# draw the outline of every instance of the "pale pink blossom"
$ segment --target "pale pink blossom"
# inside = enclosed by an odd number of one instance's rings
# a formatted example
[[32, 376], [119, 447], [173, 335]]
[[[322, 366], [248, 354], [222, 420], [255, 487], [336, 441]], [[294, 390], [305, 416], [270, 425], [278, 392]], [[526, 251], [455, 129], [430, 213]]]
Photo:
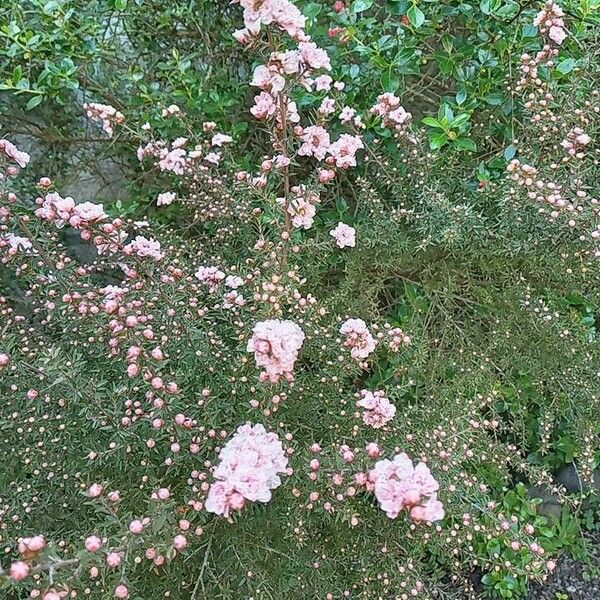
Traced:
[[157, 261], [161, 260], [165, 256], [161, 251], [161, 246], [160, 242], [152, 238], [149, 239], [143, 236], [138, 236], [126, 246], [122, 249], [127, 254], [135, 254], [140, 257], [144, 258], [146, 257], [151, 258]]
[[278, 108], [274, 97], [270, 94], [264, 91], [254, 97], [254, 104], [250, 110], [254, 117], [261, 120], [265, 120], [274, 116]]
[[396, 455], [392, 461], [385, 459], [377, 462], [369, 474], [369, 480], [374, 486], [375, 495], [381, 507], [386, 513], [388, 517], [394, 519], [404, 509], [409, 510], [412, 518], [418, 521], [434, 521], [442, 519], [444, 515], [443, 505], [437, 500], [438, 483], [434, 478], [426, 464], [421, 462], [414, 466], [412, 461], [404, 452]]
[[294, 200], [289, 202], [287, 211], [292, 217], [292, 225], [297, 228], [309, 229], [313, 225], [316, 208], [311, 202], [302, 197], [298, 197]]
[[292, 321], [273, 319], [257, 323], [253, 329], [253, 334], [247, 345], [247, 352], [254, 352], [257, 366], [265, 369], [260, 378], [274, 382], [277, 382], [282, 376], [289, 380], [293, 379], [294, 366], [305, 337], [300, 327]]
[[101, 123], [103, 129], [107, 135], [112, 136], [114, 132], [114, 126], [124, 122], [124, 115], [112, 106], [109, 105], [91, 102], [83, 104], [83, 107], [87, 115], [90, 119]]
[[318, 110], [319, 114], [324, 116], [328, 116], [335, 112], [335, 100], [329, 97], [325, 97], [322, 101], [320, 106]]
[[336, 166], [345, 169], [356, 166], [356, 152], [364, 147], [363, 143], [360, 137], [347, 134], [342, 134], [338, 140], [330, 145], [328, 149], [328, 152], [334, 160]]
[[377, 343], [369, 331], [365, 322], [361, 319], [348, 319], [340, 326], [340, 333], [346, 336], [344, 345], [351, 349], [351, 356], [357, 360], [365, 359], [375, 350]]
[[166, 206], [171, 204], [175, 200], [177, 196], [174, 192], [163, 192], [158, 195], [157, 200], [157, 206]]
[[216, 481], [211, 485], [205, 505], [206, 511], [228, 517], [232, 511], [241, 510], [247, 501], [267, 503], [271, 498], [272, 492], [282, 483], [279, 474], [285, 473], [287, 468], [287, 458], [281, 442], [275, 433], [267, 432], [263, 425], [247, 423], [238, 428], [236, 432], [219, 453], [220, 462], [212, 473]]
[[282, 91], [285, 86], [285, 78], [277, 71], [275, 67], [268, 67], [264, 65], [259, 65], [254, 71], [252, 80], [251, 80], [250, 85], [260, 88], [272, 94], [275, 94]]
[[225, 273], [214, 266], [200, 266], [195, 273], [196, 278], [209, 288], [209, 293], [215, 293], [223, 281], [226, 277]]
[[25, 168], [30, 161], [30, 155], [24, 151], [20, 151], [13, 143], [6, 139], [0, 139], [0, 150], [3, 151], [6, 156], [18, 164], [20, 168]]
[[331, 63], [328, 55], [326, 51], [318, 46], [313, 42], [300, 42], [298, 46], [302, 59], [311, 69], [319, 70], [320, 69], [331, 70]]
[[28, 564], [22, 561], [16, 561], [10, 565], [9, 574], [12, 579], [16, 581], [20, 581], [24, 579], [28, 576], [30, 568]]
[[224, 134], [218, 133], [213, 135], [211, 141], [211, 145], [221, 147], [225, 144], [227, 144], [233, 141], [233, 139], [231, 136]]
[[339, 222], [336, 227], [329, 232], [332, 237], [334, 237], [336, 243], [339, 248], [350, 247], [355, 247], [356, 243], [356, 229], [342, 222]]
[[330, 145], [330, 137], [328, 132], [322, 127], [317, 125], [313, 125], [304, 129], [301, 139], [304, 142], [298, 150], [298, 155], [303, 156], [314, 156], [319, 160], [324, 160]]
[[387, 423], [392, 420], [396, 412], [396, 408], [385, 395], [383, 391], [377, 391], [373, 392], [363, 389], [360, 393], [361, 399], [357, 402], [357, 406], [366, 409], [363, 415], [363, 420], [365, 424], [377, 429], [381, 428]]
[[321, 75], [315, 78], [315, 87], [316, 91], [327, 91], [331, 90], [332, 78], [328, 75]]

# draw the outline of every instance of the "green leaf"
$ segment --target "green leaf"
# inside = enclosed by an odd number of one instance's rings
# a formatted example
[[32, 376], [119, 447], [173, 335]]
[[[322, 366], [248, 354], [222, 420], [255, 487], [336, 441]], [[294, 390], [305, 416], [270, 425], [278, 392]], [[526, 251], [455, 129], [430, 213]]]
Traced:
[[316, 17], [321, 11], [323, 5], [315, 2], [311, 2], [304, 7], [303, 12], [304, 15], [310, 18]]
[[511, 144], [505, 149], [504, 154], [504, 158], [508, 161], [512, 160], [516, 154], [516, 150], [515, 146]]
[[438, 133], [434, 133], [430, 135], [429, 140], [430, 148], [433, 150], [438, 149], [448, 143], [448, 138], [445, 133], [442, 132]]
[[354, 13], [360, 13], [365, 11], [369, 9], [373, 4], [373, 0], [355, 0], [353, 3], [351, 8]]
[[489, 94], [484, 98], [485, 102], [489, 104], [494, 106], [499, 105], [501, 105], [504, 100], [504, 98], [503, 94], [499, 92], [494, 92], [496, 93], [491, 93]]
[[391, 71], [387, 71], [381, 75], [380, 82], [384, 91], [389, 92], [395, 92], [398, 88], [400, 84], [399, 78]]
[[442, 128], [438, 120], [432, 117], [424, 117], [422, 120], [423, 123], [431, 127], [437, 128], [440, 129]]
[[127, 5], [127, 0], [115, 0], [114, 4], [116, 9], [118, 10], [122, 10], [126, 9]]
[[459, 105], [463, 103], [466, 99], [467, 95], [467, 91], [463, 88], [464, 89], [459, 90], [456, 95], [456, 101]]
[[423, 12], [414, 4], [407, 12], [407, 16], [410, 22], [415, 28], [419, 28], [423, 24], [425, 20], [425, 16]]
[[468, 138], [460, 138], [454, 141], [454, 147], [460, 150], [474, 151], [478, 150], [476, 144], [472, 139]]
[[43, 95], [39, 94], [34, 96], [27, 102], [26, 106], [26, 110], [30, 110], [34, 108], [39, 105], [42, 101], [43, 99]]
[[572, 58], [568, 58], [561, 60], [556, 67], [556, 68], [561, 74], [565, 75], [572, 71], [576, 65], [577, 61]]
[[452, 128], [458, 128], [467, 123], [471, 116], [467, 113], [462, 113], [454, 118], [451, 123]]

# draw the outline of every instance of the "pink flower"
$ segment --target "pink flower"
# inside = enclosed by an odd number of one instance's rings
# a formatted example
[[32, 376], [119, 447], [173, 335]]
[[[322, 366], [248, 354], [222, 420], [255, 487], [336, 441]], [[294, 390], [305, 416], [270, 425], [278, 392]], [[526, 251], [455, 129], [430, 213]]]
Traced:
[[176, 194], [173, 192], [163, 192], [158, 195], [157, 200], [157, 206], [163, 206], [170, 205], [176, 198]]
[[120, 112], [110, 105], [101, 104], [91, 102], [93, 103], [85, 103], [83, 107], [87, 115], [90, 119], [101, 123], [103, 129], [109, 136], [113, 136], [113, 129], [115, 124], [121, 124], [124, 120], [124, 115]]
[[377, 462], [369, 474], [369, 480], [373, 483], [376, 497], [387, 516], [393, 519], [405, 508], [409, 510], [412, 518], [418, 521], [433, 521], [442, 519], [444, 515], [443, 505], [437, 499], [438, 482], [434, 479], [426, 465], [421, 462], [415, 468], [409, 457], [404, 452], [396, 455], [392, 461], [386, 459]]
[[318, 110], [319, 114], [324, 116], [328, 116], [335, 111], [335, 100], [331, 98], [327, 97], [323, 99]]
[[304, 142], [298, 151], [298, 155], [303, 156], [314, 156], [319, 160], [324, 160], [328, 149], [330, 145], [330, 138], [328, 133], [323, 127], [314, 125], [304, 129], [303, 134], [301, 138]]
[[342, 110], [339, 116], [339, 118], [342, 123], [346, 123], [350, 122], [355, 115], [356, 114], [356, 110], [355, 109], [351, 107], [345, 106]]
[[46, 195], [43, 200], [41, 207], [35, 210], [36, 216], [45, 220], [54, 221], [57, 226], [60, 227], [69, 220], [75, 208], [75, 201], [70, 197], [62, 198], [58, 193], [53, 192]]
[[226, 274], [214, 266], [200, 266], [195, 274], [196, 278], [209, 288], [209, 293], [215, 293], [221, 284], [226, 278]]
[[412, 119], [412, 115], [403, 108], [400, 104], [400, 99], [393, 94], [388, 92], [378, 96], [377, 102], [370, 110], [371, 113], [382, 117], [383, 126], [393, 128], [397, 131], [402, 131], [407, 128]]
[[411, 345], [411, 337], [404, 333], [402, 329], [398, 328], [394, 328], [388, 331], [391, 338], [392, 338], [389, 344], [390, 349], [394, 352], [398, 352], [401, 347]]
[[332, 78], [328, 75], [321, 75], [315, 78], [315, 87], [316, 91], [327, 91], [331, 90]]
[[72, 211], [72, 215], [69, 220], [69, 223], [74, 227], [78, 229], [88, 228], [89, 226], [107, 218], [108, 216], [104, 211], [103, 205], [89, 202], [85, 202], [80, 204], [75, 205]]
[[177, 550], [182, 551], [186, 547], [188, 543], [186, 538], [185, 536], [180, 534], [180, 535], [175, 536], [175, 537], [173, 541], [173, 547]]
[[533, 25], [539, 27], [540, 33], [547, 34], [550, 39], [558, 45], [561, 45], [567, 35], [563, 18], [564, 12], [558, 4], [552, 0], [548, 0], [545, 4], [544, 8], [538, 13], [533, 22]]
[[331, 236], [335, 238], [335, 242], [339, 248], [350, 247], [355, 247], [356, 243], [356, 230], [352, 227], [340, 221], [337, 226], [329, 232]]
[[247, 501], [269, 502], [273, 491], [282, 483], [278, 474], [287, 472], [287, 457], [278, 436], [274, 433], [270, 433], [260, 424], [254, 425], [247, 423], [239, 428], [219, 454], [220, 462], [213, 474], [217, 481], [211, 485], [205, 505], [207, 511], [228, 517], [231, 511], [241, 510]]
[[97, 536], [90, 536], [85, 539], [84, 545], [86, 549], [90, 552], [97, 552], [102, 547], [102, 543], [101, 539]]
[[317, 70], [320, 69], [331, 70], [331, 65], [329, 57], [327, 53], [324, 49], [320, 48], [313, 42], [300, 42], [298, 46], [303, 61], [308, 64], [310, 68]]
[[115, 589], [114, 594], [115, 597], [121, 599], [125, 599], [129, 597], [129, 591], [127, 587], [123, 584], [119, 584]]
[[364, 359], [368, 357], [376, 348], [377, 342], [372, 336], [367, 327], [365, 322], [361, 319], [348, 319], [340, 326], [340, 332], [347, 337], [343, 345], [351, 349], [351, 356], [357, 360]]
[[107, 555], [106, 559], [106, 563], [111, 567], [115, 568], [119, 566], [121, 564], [122, 558], [120, 554], [115, 552], [111, 552]]
[[360, 137], [347, 134], [342, 134], [338, 140], [330, 145], [327, 152], [332, 156], [337, 166], [344, 169], [356, 166], [356, 159], [355, 155], [358, 150], [364, 148], [364, 146]]
[[278, 73], [275, 67], [268, 67], [264, 65], [259, 65], [254, 71], [252, 80], [251, 80], [250, 85], [260, 88], [272, 94], [275, 94], [282, 91], [285, 86], [285, 79], [282, 75]]
[[336, 174], [334, 170], [326, 169], [320, 169], [318, 170], [319, 178], [319, 182], [322, 183], [327, 183], [335, 179]]
[[0, 150], [2, 150], [6, 156], [16, 162], [21, 168], [25, 168], [30, 161], [30, 156], [28, 153], [21, 151], [12, 143], [6, 139], [0, 139]]
[[274, 97], [270, 94], [264, 91], [254, 97], [254, 106], [251, 107], [250, 111], [254, 117], [261, 120], [265, 120], [272, 117], [277, 112], [277, 104]]
[[214, 146], [222, 147], [224, 145], [222, 144], [227, 144], [233, 141], [233, 139], [231, 136], [219, 133], [218, 133], [214, 135], [213, 136], [211, 140], [211, 145]]
[[366, 409], [363, 415], [363, 420], [365, 424], [377, 429], [382, 427], [391, 420], [392, 420], [396, 412], [396, 407], [388, 400], [383, 391], [379, 391], [371, 392], [367, 390], [361, 390], [361, 398], [357, 403], [357, 407], [361, 407]]
[[567, 35], [566, 31], [561, 27], [557, 26], [553, 26], [549, 28], [548, 35], [552, 41], [554, 41], [557, 45], [561, 45], [564, 40], [566, 39]]
[[9, 573], [11, 578], [16, 581], [20, 581], [24, 579], [28, 576], [29, 572], [29, 565], [22, 561], [16, 561], [10, 565]]
[[90, 497], [95, 498], [99, 497], [103, 492], [103, 486], [97, 483], [93, 483], [88, 489], [88, 493]]
[[161, 260], [165, 255], [161, 252], [161, 244], [156, 240], [147, 238], [138, 235], [133, 241], [123, 248], [123, 251], [127, 254], [135, 254], [140, 257], [144, 258], [147, 257], [152, 258], [157, 261]]
[[137, 535], [141, 534], [143, 532], [144, 528], [142, 521], [138, 520], [134, 520], [130, 522], [129, 527], [130, 532]]
[[158, 164], [161, 171], [168, 171], [178, 175], [183, 175], [186, 167], [186, 151], [182, 148], [174, 148], [168, 152], [165, 148], [161, 153], [161, 158]]
[[292, 217], [292, 225], [297, 228], [309, 229], [312, 225], [314, 221], [314, 217], [316, 213], [316, 209], [314, 205], [301, 196], [290, 202], [288, 208], [288, 212]]
[[254, 352], [257, 366], [265, 368], [260, 377], [275, 383], [283, 376], [289, 380], [293, 379], [294, 366], [305, 337], [303, 332], [297, 324], [291, 321], [285, 321], [274, 319], [256, 323], [252, 337], [247, 343], [247, 352]]

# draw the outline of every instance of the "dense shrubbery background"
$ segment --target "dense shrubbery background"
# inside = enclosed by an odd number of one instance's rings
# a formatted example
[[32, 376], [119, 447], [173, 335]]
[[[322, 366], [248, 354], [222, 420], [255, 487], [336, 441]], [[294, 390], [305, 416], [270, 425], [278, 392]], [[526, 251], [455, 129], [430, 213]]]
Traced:
[[[598, 529], [599, 394], [600, 94], [599, 3], [589, 0], [563, 2], [566, 39], [559, 44], [533, 22], [544, 3], [507, 0], [299, 2], [309, 35], [332, 59], [331, 77], [346, 86], [329, 92], [286, 82], [304, 128], [318, 121], [323, 97], [335, 98], [336, 113], [327, 125], [333, 140], [345, 132], [362, 138], [356, 168], [343, 169], [297, 154], [302, 133], [255, 118], [248, 112], [259, 89], [247, 85], [273, 49], [289, 49], [296, 43], [274, 25], [249, 49], [231, 37], [242, 25], [242, 7], [213, 1], [24, 1], [2, 7], [0, 29], [1, 134], [33, 157], [22, 171], [5, 145], [1, 196], [0, 442], [4, 457], [0, 474], [0, 593], [8, 597], [249, 598], [525, 597], [530, 581], [544, 582], [564, 552], [588, 560], [587, 531]], [[226, 519], [205, 510], [220, 450], [246, 421], [263, 424], [283, 442], [289, 469], [269, 503], [250, 502]], [[446, 515], [432, 524], [413, 521], [405, 510], [392, 521], [358, 475], [401, 452], [429, 465]], [[292, 366], [294, 381], [265, 382], [247, 345], [258, 321], [293, 320], [305, 335]], [[102, 218], [72, 221], [36, 211], [51, 192], [104, 205]], [[363, 419], [360, 390], [381, 390], [396, 408], [391, 421], [374, 430]], [[203, 157], [176, 174], [152, 157], [181, 137]], [[361, 318], [378, 346], [359, 361], [351, 357], [341, 324]], [[394, 94], [412, 117], [396, 129], [371, 111], [385, 91]], [[312, 198], [316, 211], [311, 228], [292, 227], [291, 218], [313, 219], [287, 210], [295, 196]], [[122, 115], [109, 137], [88, 106], [107, 103]], [[356, 246], [340, 248], [329, 233], [341, 222], [356, 229]], [[293, 160], [289, 168], [264, 165], [276, 154]], [[28, 565], [27, 578], [10, 576], [15, 562]], [[324, 184], [320, 168], [335, 169], [334, 181]], [[221, 147], [210, 141], [215, 133], [232, 137]], [[345, 106], [355, 109], [346, 120], [337, 117]], [[226, 288], [225, 276], [244, 280]]]

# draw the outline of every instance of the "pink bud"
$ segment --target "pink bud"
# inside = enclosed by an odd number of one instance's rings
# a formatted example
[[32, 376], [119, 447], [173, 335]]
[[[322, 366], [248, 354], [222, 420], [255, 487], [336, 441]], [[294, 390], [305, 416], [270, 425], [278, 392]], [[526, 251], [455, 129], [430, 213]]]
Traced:
[[129, 593], [128, 589], [125, 585], [121, 584], [115, 588], [114, 595], [117, 598], [124, 599], [129, 597]]
[[187, 546], [187, 540], [185, 536], [183, 535], [176, 535], [173, 541], [173, 544], [174, 548], [181, 551], [182, 550]]
[[133, 520], [129, 525], [129, 529], [131, 533], [136, 534], [141, 534], [144, 528], [143, 523], [139, 520]]
[[28, 576], [29, 572], [29, 566], [26, 562], [18, 561], [11, 564], [10, 569], [10, 577], [16, 581], [20, 581], [24, 579]]
[[115, 552], [112, 552], [107, 555], [106, 560], [107, 564], [111, 567], [118, 567], [121, 563], [121, 559], [122, 561], [121, 555]]
[[96, 552], [102, 547], [102, 542], [100, 538], [96, 536], [89, 536], [84, 543], [86, 549], [90, 552]]
[[97, 498], [98, 497], [102, 494], [103, 490], [103, 486], [97, 483], [93, 483], [89, 488], [88, 491], [89, 496], [93, 498]]

